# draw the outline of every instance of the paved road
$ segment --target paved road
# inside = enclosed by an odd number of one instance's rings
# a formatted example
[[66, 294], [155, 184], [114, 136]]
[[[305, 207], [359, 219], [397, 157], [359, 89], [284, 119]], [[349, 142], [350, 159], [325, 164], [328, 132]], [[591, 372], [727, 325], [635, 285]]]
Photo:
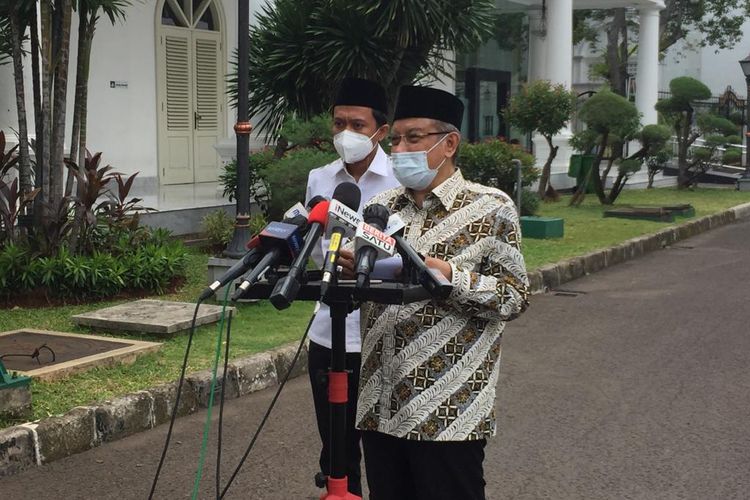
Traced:
[[[534, 297], [529, 311], [506, 329], [498, 401], [500, 433], [487, 447], [486, 473], [488, 499], [750, 499], [750, 370], [750, 222], [743, 222], [682, 242], [677, 246], [565, 285], [563, 289], [579, 293], [552, 293]], [[146, 499], [166, 430], [164, 426], [0, 481], [0, 496], [4, 499]], [[285, 390], [273, 418], [226, 499], [312, 499], [317, 496], [311, 478], [314, 471], [316, 439], [306, 379], [296, 379]], [[204, 412], [180, 420], [160, 485], [158, 498], [188, 498], [197, 461], [198, 441]], [[223, 463], [235, 464], [273, 393], [266, 391], [228, 403]], [[200, 498], [212, 498], [214, 461], [210, 458]], [[223, 469], [227, 478], [231, 465]]]

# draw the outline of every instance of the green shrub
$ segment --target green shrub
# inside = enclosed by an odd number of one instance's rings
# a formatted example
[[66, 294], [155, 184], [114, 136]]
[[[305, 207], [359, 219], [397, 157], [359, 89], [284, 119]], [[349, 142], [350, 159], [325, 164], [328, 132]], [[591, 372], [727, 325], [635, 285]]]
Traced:
[[30, 257], [27, 249], [18, 244], [10, 243], [0, 250], [0, 290], [5, 290], [10, 291], [14, 289], [19, 288], [21, 276], [24, 270], [28, 265]]
[[268, 223], [266, 217], [262, 213], [258, 213], [251, 216], [248, 222], [251, 234], [257, 234], [265, 228]]
[[722, 163], [730, 165], [738, 165], [741, 163], [742, 153], [739, 148], [728, 148], [723, 154], [722, 159]]
[[726, 143], [726, 144], [741, 145], [742, 143], [742, 138], [738, 135], [729, 135], [724, 138]]
[[208, 239], [211, 246], [221, 247], [225, 246], [231, 241], [234, 230], [234, 220], [224, 210], [220, 209], [210, 213], [203, 217], [201, 224], [202, 230]]
[[280, 132], [280, 139], [287, 142], [289, 147], [313, 147], [327, 151], [334, 151], [331, 124], [332, 120], [331, 113], [323, 113], [312, 117], [310, 120], [301, 120], [295, 115], [291, 116], [285, 120]]
[[[248, 159], [249, 177], [249, 192], [250, 200], [260, 205], [264, 204], [266, 200], [266, 188], [260, 173], [267, 165], [275, 160], [273, 150], [269, 149], [265, 149], [251, 154]], [[223, 188], [223, 196], [227, 197], [230, 202], [236, 200], [237, 178], [237, 166], [236, 159], [224, 166], [223, 172], [219, 175], [219, 181]]]
[[325, 165], [335, 160], [338, 156], [335, 152], [331, 152], [314, 149], [298, 149], [289, 152], [282, 158], [266, 166], [262, 173], [270, 192], [267, 214], [269, 220], [280, 220], [287, 209], [296, 202], [304, 201], [308, 175], [312, 169]]
[[124, 266], [126, 270], [123, 277], [125, 288], [142, 289], [163, 293], [173, 277], [184, 276], [186, 265], [186, 255], [185, 250], [181, 243], [176, 242], [172, 245], [160, 246], [151, 244], [140, 248], [133, 253], [125, 257]]
[[521, 216], [531, 216], [536, 215], [539, 209], [541, 203], [541, 199], [537, 192], [527, 189], [523, 189], [521, 193]]
[[516, 146], [497, 140], [491, 140], [483, 143], [461, 145], [459, 152], [458, 163], [466, 179], [488, 186], [498, 188], [512, 196], [516, 180], [516, 172], [512, 159], [521, 159], [522, 167], [522, 185], [530, 185], [538, 179], [539, 175], [538, 169], [534, 167], [534, 157]]
[[[29, 249], [19, 245], [9, 244], [0, 251], [0, 297], [8, 298], [15, 294], [23, 294], [40, 290], [52, 297], [98, 298], [116, 295], [124, 289], [145, 290], [162, 293], [175, 278], [185, 277], [187, 252], [182, 243], [171, 239], [167, 240], [168, 231], [141, 231], [142, 245], [128, 245], [111, 253], [96, 251], [91, 256], [71, 254], [65, 246], [61, 247], [55, 255], [44, 257], [35, 257]], [[118, 243], [125, 245], [126, 238]]]

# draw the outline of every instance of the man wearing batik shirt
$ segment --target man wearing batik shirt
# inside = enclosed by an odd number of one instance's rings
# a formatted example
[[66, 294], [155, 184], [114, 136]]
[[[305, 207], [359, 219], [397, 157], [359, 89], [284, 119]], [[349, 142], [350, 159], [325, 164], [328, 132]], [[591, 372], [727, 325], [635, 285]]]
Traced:
[[[402, 306], [369, 303], [362, 306], [362, 363], [356, 425], [361, 429], [368, 483], [373, 500], [421, 499], [471, 500], [484, 498], [483, 458], [486, 439], [497, 432], [494, 405], [501, 349], [500, 345], [505, 323], [525, 310], [528, 303], [528, 280], [520, 247], [521, 237], [516, 209], [508, 195], [499, 190], [466, 181], [454, 163], [459, 145], [463, 103], [450, 93], [424, 87], [405, 87], [400, 90], [391, 137], [394, 174], [404, 187], [378, 194], [369, 204], [382, 203], [406, 222], [405, 238], [425, 259], [426, 264], [441, 271], [454, 287], [449, 299], [418, 302]], [[351, 270], [351, 256], [348, 252], [340, 262], [348, 274]]]

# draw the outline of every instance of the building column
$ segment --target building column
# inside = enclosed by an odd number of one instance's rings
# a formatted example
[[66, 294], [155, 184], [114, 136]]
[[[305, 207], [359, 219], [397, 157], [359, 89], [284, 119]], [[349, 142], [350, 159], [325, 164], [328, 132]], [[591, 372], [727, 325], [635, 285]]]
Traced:
[[[553, 85], [561, 84], [570, 91], [572, 82], [573, 52], [573, 0], [555, 0], [547, 2], [546, 17], [546, 34], [544, 46], [544, 74], [541, 79], [549, 80]], [[573, 187], [576, 180], [567, 176], [570, 157], [573, 151], [569, 144], [569, 139], [573, 136], [570, 128], [566, 127], [553, 138], [553, 145], [559, 147], [557, 154], [551, 166], [551, 175], [550, 179], [552, 186], [558, 189]], [[533, 139], [536, 166], [543, 166], [549, 154], [549, 147], [546, 141], [540, 135], [536, 134]]]
[[529, 22], [529, 55], [528, 82], [546, 79], [546, 22], [544, 18], [542, 10], [536, 10], [528, 12]]
[[654, 107], [658, 101], [659, 43], [659, 8], [644, 8], [639, 11], [640, 23], [637, 58], [636, 89], [636, 107], [642, 115], [642, 125], [657, 124], [657, 112]]
[[563, 84], [566, 88], [571, 89], [573, 46], [573, 0], [556, 0], [548, 3], [547, 11], [546, 64], [546, 77], [554, 84]]

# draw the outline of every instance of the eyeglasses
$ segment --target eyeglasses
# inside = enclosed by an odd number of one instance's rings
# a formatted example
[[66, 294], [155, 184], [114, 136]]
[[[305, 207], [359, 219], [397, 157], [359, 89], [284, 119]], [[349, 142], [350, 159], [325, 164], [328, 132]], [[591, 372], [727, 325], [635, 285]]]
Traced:
[[437, 132], [422, 133], [418, 132], [410, 132], [406, 134], [396, 135], [395, 134], [390, 136], [390, 146], [398, 146], [403, 138], [405, 138], [408, 144], [416, 144], [418, 143], [427, 136], [447, 134], [451, 132], [439, 131]]

